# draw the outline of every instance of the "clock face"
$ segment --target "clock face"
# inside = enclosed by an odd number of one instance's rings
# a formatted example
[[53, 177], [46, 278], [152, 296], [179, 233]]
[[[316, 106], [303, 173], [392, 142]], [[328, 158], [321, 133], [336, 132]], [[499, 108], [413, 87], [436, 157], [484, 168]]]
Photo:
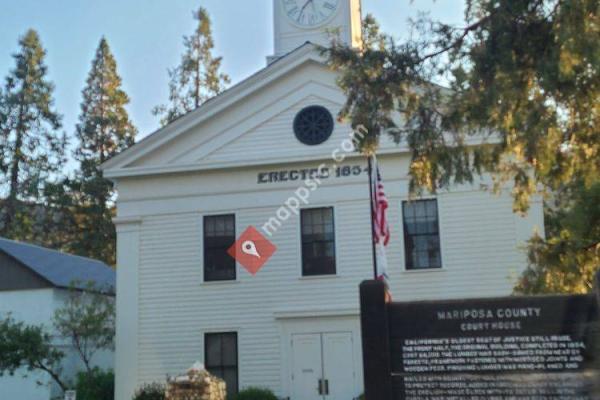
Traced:
[[334, 16], [339, 6], [339, 0], [282, 0], [284, 10], [289, 19], [293, 21], [296, 24], [303, 27], [314, 27], [322, 24]]

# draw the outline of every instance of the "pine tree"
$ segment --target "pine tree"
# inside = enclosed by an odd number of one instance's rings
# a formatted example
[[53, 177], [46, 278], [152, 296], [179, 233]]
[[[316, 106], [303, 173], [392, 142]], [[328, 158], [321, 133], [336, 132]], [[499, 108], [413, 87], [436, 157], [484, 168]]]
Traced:
[[53, 96], [54, 86], [47, 78], [47, 68], [44, 62], [46, 53], [41, 44], [39, 36], [35, 30], [29, 30], [19, 41], [20, 51], [13, 55], [16, 65], [6, 79], [4, 87], [0, 94], [0, 181], [4, 188], [6, 197], [2, 202], [0, 235], [20, 239], [29, 239], [33, 222], [31, 208], [43, 201], [43, 191], [47, 182], [55, 177], [64, 163], [64, 153], [67, 142], [66, 135], [57, 132], [61, 125], [61, 117], [53, 108]]
[[80, 163], [80, 170], [74, 185], [77, 193], [75, 218], [77, 225], [69, 251], [101, 260], [113, 264], [115, 255], [115, 228], [111, 221], [114, 209], [112, 201], [114, 194], [113, 184], [103, 177], [100, 165], [121, 151], [133, 145], [137, 131], [130, 120], [125, 107], [129, 102], [129, 98], [121, 87], [121, 79], [117, 72], [117, 65], [105, 38], [102, 38], [96, 52], [83, 94], [79, 122], [76, 127], [76, 136], [80, 142], [74, 156]]
[[546, 238], [536, 234], [529, 242], [529, 265], [516, 287], [516, 292], [525, 294], [570, 293], [589, 293], [593, 288], [595, 276], [600, 265], [600, 181], [588, 188], [581, 184], [573, 188], [567, 188], [555, 194], [545, 210], [545, 216]]
[[184, 37], [185, 52], [182, 56], [180, 65], [173, 69], [169, 70], [170, 81], [169, 86], [169, 105], [156, 106], [152, 114], [162, 116], [161, 124], [166, 125], [183, 115], [196, 109], [206, 101], [222, 92], [224, 88], [230, 81], [228, 76], [220, 72], [222, 58], [213, 56], [214, 41], [212, 36], [211, 21], [207, 11], [201, 7], [193, 16], [198, 22], [197, 27], [193, 35]]

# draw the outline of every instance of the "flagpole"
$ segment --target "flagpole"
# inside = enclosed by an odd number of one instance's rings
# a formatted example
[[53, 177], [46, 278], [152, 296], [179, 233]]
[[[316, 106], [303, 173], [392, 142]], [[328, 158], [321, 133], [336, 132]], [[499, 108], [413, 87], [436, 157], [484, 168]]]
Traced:
[[370, 214], [372, 240], [371, 241], [374, 279], [377, 280], [378, 276], [377, 271], [378, 271], [376, 251], [375, 242], [375, 235], [374, 212], [375, 212], [374, 207], [373, 174], [373, 169], [372, 156], [370, 153], [368, 156], [368, 166], [369, 182], [370, 204], [370, 208], [371, 216]]

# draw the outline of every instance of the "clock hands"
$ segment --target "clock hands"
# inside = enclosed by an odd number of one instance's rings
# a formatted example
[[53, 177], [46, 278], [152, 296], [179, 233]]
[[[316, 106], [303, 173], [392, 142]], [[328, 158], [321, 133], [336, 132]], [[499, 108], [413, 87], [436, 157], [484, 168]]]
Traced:
[[[322, 0], [318, 1], [314, 0], [296, 0], [292, 3], [290, 3], [290, 8], [293, 4], [293, 8], [286, 11], [289, 18], [299, 24], [309, 26], [314, 26], [325, 21], [332, 16], [338, 7], [338, 0]], [[311, 11], [307, 10], [308, 5], [312, 7]], [[301, 7], [298, 3], [302, 3]]]
[[296, 21], [300, 23], [300, 21], [302, 17], [307, 6], [312, 3], [314, 8], [314, 0], [307, 0], [306, 2], [301, 9], [299, 15]]

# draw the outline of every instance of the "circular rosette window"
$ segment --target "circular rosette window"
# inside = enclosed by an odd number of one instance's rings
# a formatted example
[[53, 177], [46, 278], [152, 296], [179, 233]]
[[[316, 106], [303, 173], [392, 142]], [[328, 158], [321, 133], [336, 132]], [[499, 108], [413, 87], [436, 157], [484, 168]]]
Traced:
[[332, 134], [334, 127], [334, 119], [330, 112], [324, 107], [315, 105], [304, 108], [295, 117], [293, 126], [296, 138], [303, 144], [314, 146], [322, 143], [329, 139]]

